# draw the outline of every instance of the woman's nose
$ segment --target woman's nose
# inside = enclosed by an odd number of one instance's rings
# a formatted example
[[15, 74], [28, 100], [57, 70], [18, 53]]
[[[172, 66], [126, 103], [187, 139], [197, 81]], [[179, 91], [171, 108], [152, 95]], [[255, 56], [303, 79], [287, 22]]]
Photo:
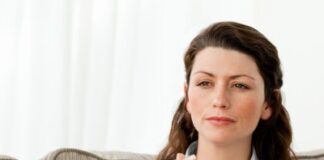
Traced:
[[220, 86], [216, 87], [214, 92], [212, 96], [213, 97], [212, 104], [214, 108], [218, 107], [222, 109], [228, 109], [230, 106], [229, 96], [229, 92], [225, 86]]

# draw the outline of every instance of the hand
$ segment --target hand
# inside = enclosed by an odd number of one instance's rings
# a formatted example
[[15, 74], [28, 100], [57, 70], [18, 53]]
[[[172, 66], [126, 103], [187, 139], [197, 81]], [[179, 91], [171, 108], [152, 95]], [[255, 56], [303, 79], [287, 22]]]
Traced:
[[191, 155], [191, 156], [185, 158], [184, 154], [180, 153], [178, 153], [176, 157], [176, 160], [196, 160], [196, 156], [195, 155]]

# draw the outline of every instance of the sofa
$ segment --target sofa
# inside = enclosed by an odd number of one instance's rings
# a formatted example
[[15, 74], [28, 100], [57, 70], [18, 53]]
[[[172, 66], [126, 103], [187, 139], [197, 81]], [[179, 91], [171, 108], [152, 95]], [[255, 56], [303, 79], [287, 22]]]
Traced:
[[[154, 160], [155, 156], [154, 155], [138, 153], [127, 152], [113, 151], [102, 152], [94, 151], [87, 151], [78, 149], [70, 148], [61, 148], [63, 149], [58, 149], [49, 153], [44, 157], [40, 160]], [[322, 150], [317, 150], [306, 152], [296, 152], [298, 160], [324, 160], [324, 149]]]
[[[42, 158], [39, 160], [154, 160], [155, 156], [154, 155], [139, 153], [126, 152], [116, 151], [108, 151], [104, 152], [94, 151], [88, 151], [72, 148], [62, 148], [50, 152]], [[324, 160], [324, 149], [322, 150], [317, 150], [305, 152], [296, 152], [298, 160]], [[15, 158], [3, 155], [0, 155], [0, 160], [16, 160]]]

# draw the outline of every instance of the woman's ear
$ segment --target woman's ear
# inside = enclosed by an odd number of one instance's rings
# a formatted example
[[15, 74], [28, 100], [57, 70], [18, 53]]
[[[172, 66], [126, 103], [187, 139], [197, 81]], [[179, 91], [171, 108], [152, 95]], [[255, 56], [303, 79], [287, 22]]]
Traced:
[[271, 106], [267, 105], [269, 104], [267, 103], [266, 102], [265, 107], [261, 115], [261, 119], [264, 120], [266, 120], [270, 118], [272, 114], [272, 110]]
[[[263, 120], [266, 120], [270, 118], [272, 114], [272, 108], [268, 103], [267, 101], [265, 104], [265, 106], [264, 110], [261, 116], [262, 121]], [[280, 99], [280, 90], [278, 89], [276, 89], [272, 92], [274, 92], [274, 96], [277, 100], [278, 102]]]
[[275, 99], [276, 97], [277, 101], [280, 101], [281, 97], [280, 95], [281, 95], [280, 89], [274, 89]]
[[184, 90], [185, 100], [187, 103], [188, 99], [188, 85], [185, 81], [184, 86]]
[[188, 95], [188, 85], [186, 81], [184, 84], [184, 96], [185, 94], [184, 100], [186, 107], [187, 110], [190, 114], [190, 111], [188, 107], [188, 100], [189, 102]]

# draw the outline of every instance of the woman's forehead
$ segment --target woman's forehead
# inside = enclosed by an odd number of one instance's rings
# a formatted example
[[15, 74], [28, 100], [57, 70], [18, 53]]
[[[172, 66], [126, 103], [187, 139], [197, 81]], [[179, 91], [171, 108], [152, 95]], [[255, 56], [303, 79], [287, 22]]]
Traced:
[[246, 54], [245, 53], [234, 50], [221, 48], [219, 47], [207, 47], [196, 55], [193, 67], [192, 73], [199, 71], [203, 71], [215, 74], [234, 74], [232, 75], [241, 74], [252, 75], [259, 74], [258, 72], [258, 68], [253, 58]]

